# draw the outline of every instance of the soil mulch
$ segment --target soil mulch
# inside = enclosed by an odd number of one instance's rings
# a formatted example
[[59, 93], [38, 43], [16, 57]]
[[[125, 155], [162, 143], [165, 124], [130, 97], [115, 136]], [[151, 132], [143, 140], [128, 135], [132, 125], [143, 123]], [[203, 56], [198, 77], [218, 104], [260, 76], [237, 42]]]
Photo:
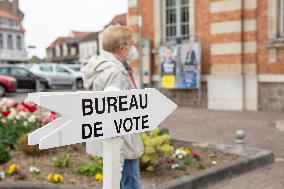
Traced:
[[[71, 146], [48, 150], [46, 153], [40, 156], [27, 156], [21, 150], [16, 150], [11, 152], [12, 159], [7, 163], [3, 165], [0, 165], [0, 171], [7, 171], [10, 164], [15, 163], [20, 166], [20, 170], [29, 170], [30, 166], [34, 166], [40, 169], [41, 173], [37, 175], [30, 175], [26, 181], [28, 182], [41, 183], [48, 183], [47, 178], [48, 174], [53, 173], [61, 173], [64, 177], [64, 184], [72, 184], [92, 187], [100, 185], [103, 183], [96, 182], [94, 176], [87, 176], [74, 173], [74, 169], [85, 163], [91, 162], [91, 156], [85, 153], [85, 146], [81, 144]], [[213, 166], [223, 165], [236, 160], [238, 156], [226, 153], [207, 147], [203, 147], [192, 145], [186, 145], [193, 152], [198, 152], [201, 158], [199, 159], [190, 158], [190, 160], [177, 160], [175, 161], [179, 166], [173, 170], [172, 163], [166, 162], [161, 164], [160, 168], [150, 172], [143, 170], [141, 172], [142, 182], [144, 186], [153, 186], [187, 175], [193, 175], [203, 170]], [[55, 167], [50, 161], [50, 157], [55, 157], [62, 156], [67, 153], [71, 156], [71, 162], [69, 166], [70, 167], [62, 168]], [[6, 176], [3, 182], [8, 183], [15, 182], [16, 178], [15, 176]]]

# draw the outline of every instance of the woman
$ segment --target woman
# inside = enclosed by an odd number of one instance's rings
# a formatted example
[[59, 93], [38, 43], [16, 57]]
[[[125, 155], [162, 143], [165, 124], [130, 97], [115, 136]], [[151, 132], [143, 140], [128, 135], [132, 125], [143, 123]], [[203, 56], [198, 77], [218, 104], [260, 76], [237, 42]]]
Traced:
[[[133, 61], [137, 55], [137, 51], [134, 45], [132, 32], [128, 27], [117, 25], [115, 26], [110, 26], [106, 28], [103, 34], [103, 48], [104, 50], [96, 61], [88, 63], [82, 70], [85, 89], [92, 90], [102, 91], [109, 87], [113, 87], [122, 90], [129, 90], [137, 87], [134, 80], [129, 62]], [[134, 134], [132, 135], [123, 136], [123, 143], [121, 153], [123, 168], [121, 182], [121, 189], [141, 189], [140, 173], [139, 166], [139, 159], [145, 150], [139, 134]], [[96, 155], [101, 155], [102, 150], [97, 150], [100, 146], [102, 149], [102, 145], [95, 141]]]

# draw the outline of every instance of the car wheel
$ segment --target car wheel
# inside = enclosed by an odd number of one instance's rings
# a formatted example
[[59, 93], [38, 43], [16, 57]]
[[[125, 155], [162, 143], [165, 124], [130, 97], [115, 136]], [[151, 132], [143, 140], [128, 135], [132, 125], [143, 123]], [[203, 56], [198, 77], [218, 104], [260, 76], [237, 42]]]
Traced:
[[46, 87], [47, 88], [45, 84], [41, 82], [38, 82], [36, 89], [37, 92], [41, 92], [46, 91]]
[[0, 97], [3, 97], [4, 96], [6, 91], [4, 86], [0, 85]]
[[76, 82], [76, 89], [83, 89], [83, 80], [81, 79], [77, 79]]

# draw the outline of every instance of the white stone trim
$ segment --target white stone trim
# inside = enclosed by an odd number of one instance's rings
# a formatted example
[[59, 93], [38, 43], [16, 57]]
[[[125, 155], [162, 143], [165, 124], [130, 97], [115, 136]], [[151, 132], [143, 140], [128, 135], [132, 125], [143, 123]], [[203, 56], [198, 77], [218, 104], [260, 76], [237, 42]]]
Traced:
[[264, 82], [279, 83], [284, 83], [284, 74], [262, 74], [258, 75], [258, 81], [260, 82]]
[[245, 20], [244, 23], [244, 31], [246, 32], [249, 31], [247, 32], [253, 31], [257, 31], [257, 20], [255, 19], [251, 19], [249, 20]]
[[244, 78], [244, 108], [245, 110], [256, 111], [258, 110], [258, 88], [257, 75], [245, 75]]
[[244, 102], [243, 97], [243, 77], [241, 76], [226, 76], [214, 75], [210, 75], [208, 78], [208, 109], [215, 110], [236, 110], [241, 111], [244, 109], [243, 102]]
[[251, 41], [249, 42], [245, 42], [244, 45], [244, 53], [253, 54], [253, 53], [257, 53], [257, 42], [255, 41]]
[[155, 29], [154, 34], [155, 32], [154, 40], [155, 48], [159, 47], [160, 45], [160, 44], [162, 37], [162, 14], [161, 1], [159, 0], [154, 0], [154, 31]]
[[137, 15], [130, 15], [132, 16], [128, 16], [127, 25], [129, 26], [133, 26], [138, 25], [138, 19]]
[[204, 82], [208, 82], [208, 79], [209, 75], [201, 75], [201, 81]]
[[190, 0], [189, 5], [189, 28], [190, 40], [191, 42], [195, 42], [196, 40], [196, 18], [195, 14], [196, 16], [195, 7], [195, 0]]
[[211, 44], [211, 55], [224, 55], [237, 54], [241, 54], [241, 44], [240, 42], [236, 42], [234, 43], [219, 43]]
[[153, 75], [152, 77], [152, 81], [157, 81], [155, 82], [160, 81], [160, 75]]
[[268, 0], [268, 37], [269, 39], [273, 39], [277, 38], [278, 22], [278, 0]]
[[[242, 46], [241, 42], [233, 42], [231, 43], [219, 43], [211, 44], [211, 55], [224, 55], [241, 54], [242, 52]], [[244, 53], [250, 53], [248, 54], [256, 53], [257, 51], [257, 43], [254, 41], [250, 41], [248, 42], [244, 42]]]
[[128, 0], [128, 8], [134, 8], [138, 6], [138, 0]]
[[[230, 21], [214, 23], [211, 24], [211, 34], [232, 33], [230, 32], [241, 32], [241, 21], [239, 20], [233, 20], [235, 21]], [[256, 19], [253, 19], [249, 20], [245, 20], [244, 23], [244, 31], [256, 31], [257, 29], [257, 24]]]
[[[223, 1], [212, 2], [210, 6], [210, 12], [213, 13], [226, 12], [230, 11], [241, 10], [241, 0], [221, 0]], [[257, 0], [245, 0], [244, 7], [246, 9], [253, 9], [257, 8]]]

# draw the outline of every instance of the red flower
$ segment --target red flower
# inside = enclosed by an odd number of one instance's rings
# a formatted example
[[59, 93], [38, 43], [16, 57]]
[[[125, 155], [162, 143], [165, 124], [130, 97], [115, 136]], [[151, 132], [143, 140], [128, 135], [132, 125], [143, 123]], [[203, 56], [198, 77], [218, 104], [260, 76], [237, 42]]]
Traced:
[[9, 110], [4, 110], [0, 112], [2, 113], [1, 114], [6, 118], [10, 115], [11, 111]]
[[21, 107], [18, 111], [20, 112], [24, 112], [28, 111], [25, 107]]
[[29, 111], [33, 113], [34, 112], [37, 110], [37, 106], [32, 103], [28, 103], [30, 104], [23, 102], [22, 103], [23, 107], [25, 108]]
[[18, 102], [14, 103], [13, 102], [12, 107], [17, 108], [18, 107], [18, 103], [16, 103]]
[[192, 152], [192, 157], [196, 159], [200, 159], [201, 157], [200, 153], [196, 152]]
[[56, 119], [57, 119], [57, 113], [53, 111], [52, 111], [49, 117], [49, 120], [52, 121]]

